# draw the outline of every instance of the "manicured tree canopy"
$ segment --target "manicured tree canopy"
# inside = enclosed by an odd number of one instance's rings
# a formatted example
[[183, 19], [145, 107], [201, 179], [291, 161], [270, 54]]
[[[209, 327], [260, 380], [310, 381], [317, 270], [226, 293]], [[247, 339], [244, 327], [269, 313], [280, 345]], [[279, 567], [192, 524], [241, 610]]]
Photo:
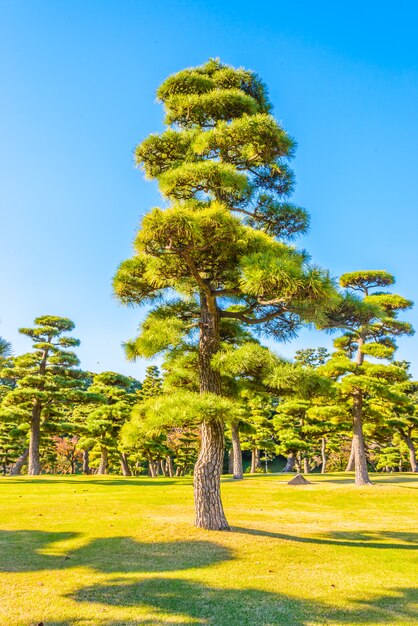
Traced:
[[136, 399], [137, 386], [132, 378], [124, 376], [118, 373], [108, 371], [99, 374], [95, 374], [89, 392], [101, 399], [86, 418], [86, 426], [90, 435], [95, 441], [95, 445], [100, 455], [100, 463], [98, 469], [98, 474], [104, 474], [108, 473], [109, 451], [120, 455], [117, 438], [122, 425], [127, 421]]
[[[380, 270], [349, 272], [341, 276], [340, 284], [348, 290], [337, 309], [327, 315], [326, 328], [343, 327], [347, 331], [334, 342], [337, 351], [321, 371], [339, 381], [338, 390], [339, 395], [338, 410], [346, 404], [352, 419], [353, 427], [353, 445], [355, 456], [356, 485], [371, 484], [368, 474], [363, 431], [363, 422], [366, 408], [371, 409], [369, 400], [378, 397], [395, 402], [408, 404], [408, 398], [392, 386], [407, 379], [404, 369], [395, 365], [375, 364], [364, 359], [367, 355], [380, 359], [392, 359], [396, 347], [395, 338], [404, 334], [414, 334], [410, 323], [400, 321], [397, 317], [398, 313], [411, 307], [412, 303], [399, 295], [375, 290], [392, 285], [395, 278], [387, 272]], [[359, 296], [353, 295], [357, 291]]]
[[146, 374], [144, 379], [142, 382], [141, 387], [137, 392], [137, 400], [141, 401], [147, 398], [155, 396], [160, 394], [162, 389], [162, 379], [160, 375], [159, 368], [156, 366], [150, 366], [146, 368]]
[[244, 428], [242, 440], [242, 448], [245, 450], [250, 450], [252, 455], [250, 471], [253, 473], [261, 470], [261, 462], [260, 451], [262, 451], [268, 456], [274, 456], [276, 452], [276, 446], [274, 438], [274, 431], [272, 419], [273, 413], [273, 403], [267, 394], [249, 389], [245, 389], [242, 394], [247, 412], [247, 417], [246, 424], [250, 427]]
[[[5, 420], [5, 417], [0, 408], [0, 464], [2, 464], [4, 473], [7, 465], [18, 456], [21, 448], [25, 443], [25, 438], [26, 432], [19, 430], [19, 423], [14, 419]], [[14, 386], [14, 381], [5, 375], [5, 369], [11, 367], [11, 344], [0, 336], [0, 407], [3, 399]]]
[[295, 362], [304, 366], [315, 367], [325, 364], [328, 359], [330, 355], [327, 349], [323, 347], [317, 348], [310, 348], [297, 350], [295, 354]]
[[279, 444], [277, 450], [280, 454], [287, 456], [292, 453], [297, 461], [298, 471], [301, 471], [300, 461], [303, 459], [305, 467], [304, 472], [309, 471], [309, 466], [308, 462], [309, 458], [312, 454], [312, 443], [307, 436], [306, 430], [307, 414], [310, 404], [307, 400], [296, 399], [292, 400], [288, 400], [278, 406], [274, 420], [274, 426]]
[[[303, 366], [300, 360], [293, 363], [283, 363], [275, 367], [266, 381], [271, 389], [276, 389], [282, 400], [277, 406], [274, 424], [279, 442], [278, 450], [283, 454], [293, 453], [298, 458], [298, 465], [300, 470], [300, 459], [303, 459], [304, 471], [310, 472], [310, 459], [314, 454], [319, 446], [319, 439], [324, 437], [328, 433], [333, 430], [332, 424], [327, 420], [325, 415], [320, 410], [320, 416], [310, 414], [310, 409], [319, 404], [322, 398], [332, 396], [332, 386], [329, 380], [319, 374], [313, 365]], [[313, 363], [317, 360], [311, 358], [309, 362]]]
[[[200, 393], [221, 394], [221, 378], [211, 365], [212, 358], [220, 348], [219, 324], [222, 319], [234, 319], [251, 328], [259, 325], [263, 333], [282, 339], [293, 335], [304, 320], [314, 320], [333, 294], [333, 286], [326, 272], [309, 265], [306, 253], [298, 251], [284, 242], [307, 229], [308, 218], [304, 210], [287, 202], [293, 186], [293, 175], [287, 164], [294, 151], [294, 142], [272, 116], [265, 88], [254, 72], [225, 66], [215, 59], [202, 66], [188, 69], [171, 76], [161, 85], [157, 94], [165, 109], [167, 130], [160, 134], [153, 134], [139, 145], [136, 151], [136, 160], [147, 176], [158, 181], [161, 192], [169, 202], [168, 209], [155, 208], [145, 216], [135, 241], [135, 256], [121, 264], [114, 281], [115, 292], [121, 301], [128, 304], [155, 304], [158, 313], [162, 298], [172, 298], [174, 292], [193, 303], [196, 315], [188, 322], [197, 325], [199, 332]], [[220, 498], [220, 475], [223, 458], [223, 419], [202, 414], [201, 449], [195, 469], [196, 525], [208, 529], [229, 529]], [[172, 315], [167, 331], [161, 321], [160, 350], [182, 321], [175, 322]], [[171, 307], [182, 307], [177, 299]]]
[[[278, 407], [278, 416], [275, 421], [281, 440], [281, 452], [288, 450], [296, 455], [296, 451], [305, 452], [304, 459], [305, 471], [309, 471], [310, 466], [309, 457], [319, 456], [319, 445], [321, 445], [321, 472], [325, 473], [327, 462], [327, 448], [329, 444], [333, 445], [332, 437], [337, 429], [337, 423], [342, 426], [341, 422], [335, 422], [335, 415], [332, 419], [323, 406], [324, 402], [328, 402], [333, 395], [332, 386], [323, 379], [318, 379], [318, 386], [310, 388], [306, 396], [300, 396], [297, 386], [288, 400]], [[308, 368], [316, 368], [326, 363], [330, 356], [326, 348], [320, 347], [315, 349], [309, 348], [296, 351], [295, 356], [295, 363]], [[285, 420], [288, 414], [290, 420]], [[341, 431], [344, 433], [344, 426]]]
[[75, 353], [66, 349], [80, 345], [78, 340], [65, 334], [73, 330], [74, 324], [70, 319], [54, 316], [43, 316], [35, 319], [35, 326], [31, 328], [20, 328], [19, 332], [29, 337], [33, 343], [33, 352], [25, 354], [14, 359], [13, 366], [7, 373], [16, 380], [16, 387], [6, 395], [2, 404], [4, 414], [19, 417], [22, 422], [28, 423], [30, 432], [28, 473], [33, 475], [41, 472], [39, 451], [41, 432], [41, 426], [63, 418], [68, 407], [83, 399], [83, 390], [79, 387], [83, 374], [78, 368], [79, 362]]
[[375, 408], [385, 416], [385, 421], [391, 432], [395, 432], [400, 440], [406, 447], [408, 452], [411, 469], [412, 472], [418, 472], [418, 466], [416, 448], [418, 444], [418, 382], [412, 380], [408, 371], [409, 363], [407, 363], [405, 368], [403, 363], [395, 363], [406, 372], [408, 379], [396, 385], [395, 390], [402, 394], [403, 399], [405, 394], [410, 400], [409, 404], [403, 401], [399, 403], [395, 402], [385, 402], [383, 407], [381, 402]]
[[7, 466], [14, 462], [23, 453], [27, 447], [28, 440], [27, 436], [29, 427], [29, 423], [22, 423], [18, 415], [11, 411], [4, 408], [3, 400], [7, 395], [16, 385], [16, 378], [12, 377], [13, 365], [13, 359], [9, 356], [5, 356], [11, 354], [11, 351], [7, 345], [7, 348], [0, 357], [0, 462], [3, 467], [3, 471], [5, 474]]
[[4, 407], [3, 400], [6, 396], [16, 385], [17, 380], [14, 373], [11, 345], [8, 341], [0, 339], [0, 462], [3, 466], [3, 471], [6, 472], [7, 467], [12, 463], [16, 462], [19, 456], [23, 455], [21, 466], [23, 467], [28, 454], [28, 436], [29, 424], [21, 421], [20, 416]]
[[[148, 464], [148, 471], [150, 476], [157, 476], [159, 463], [162, 462], [164, 468], [164, 458], [166, 461], [169, 454], [169, 450], [166, 444], [166, 433], [160, 433], [151, 435], [137, 422], [133, 423], [130, 418], [124, 426], [120, 442], [121, 447], [125, 450], [135, 454], [138, 460], [147, 460]], [[161, 395], [162, 391], [162, 379], [158, 367], [154, 366], [149, 366], [146, 370], [146, 374], [140, 389], [136, 392], [135, 401], [132, 411], [134, 418], [139, 416], [139, 423], [141, 419], [141, 411], [138, 410], [142, 403], [149, 399]], [[136, 349], [134, 346], [126, 347], [127, 354], [132, 360], [137, 357]]]

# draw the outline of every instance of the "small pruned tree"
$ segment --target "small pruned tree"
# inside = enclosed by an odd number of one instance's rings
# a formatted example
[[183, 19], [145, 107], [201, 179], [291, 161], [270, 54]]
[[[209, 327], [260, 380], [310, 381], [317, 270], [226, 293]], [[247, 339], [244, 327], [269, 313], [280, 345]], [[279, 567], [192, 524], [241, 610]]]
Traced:
[[323, 347], [317, 348], [309, 348], [297, 350], [294, 357], [295, 363], [299, 364], [303, 366], [312, 367], [317, 367], [321, 365], [324, 365], [330, 356], [330, 354], [327, 349]]
[[89, 392], [99, 399], [89, 412], [86, 418], [87, 436], [81, 440], [81, 447], [89, 446], [89, 441], [93, 438], [95, 442], [94, 450], [98, 452], [100, 459], [97, 471], [98, 474], [108, 474], [109, 457], [112, 453], [119, 457], [123, 473], [129, 475], [130, 471], [123, 450], [119, 449], [118, 438], [121, 427], [128, 419], [133, 406], [136, 400], [137, 385], [135, 380], [115, 372], [108, 371], [94, 375]]
[[274, 438], [274, 429], [272, 420], [273, 412], [273, 404], [267, 393], [257, 392], [251, 389], [244, 389], [241, 395], [247, 414], [246, 427], [242, 436], [242, 449], [251, 451], [251, 458], [250, 473], [262, 472], [261, 456], [264, 451], [266, 459], [270, 457], [274, 457], [276, 452], [276, 444]]
[[402, 363], [395, 363], [402, 368], [406, 373], [408, 379], [397, 385], [396, 389], [402, 394], [402, 399], [406, 393], [410, 401], [409, 405], [404, 402], [398, 403], [394, 402], [385, 404], [383, 410], [386, 417], [386, 423], [389, 428], [396, 433], [408, 451], [409, 461], [412, 472], [418, 472], [417, 452], [418, 426], [418, 382], [412, 380], [409, 371], [409, 363]]
[[15, 387], [3, 398], [2, 411], [5, 417], [12, 416], [29, 425], [29, 447], [28, 470], [29, 476], [41, 473], [40, 448], [42, 426], [63, 418], [68, 407], [82, 400], [84, 394], [81, 384], [83, 374], [78, 368], [79, 362], [74, 352], [67, 349], [79, 345], [79, 340], [65, 334], [74, 330], [74, 323], [67, 318], [52, 316], [42, 316], [35, 319], [35, 326], [31, 328], [22, 328], [18, 331], [33, 341], [33, 351], [15, 358], [11, 368], [4, 373], [15, 380]]
[[345, 328], [344, 334], [333, 342], [337, 350], [326, 364], [318, 369], [338, 382], [339, 408], [345, 403], [351, 416], [353, 428], [353, 447], [355, 463], [355, 485], [371, 485], [368, 471], [363, 428], [363, 424], [367, 409], [373, 413], [369, 400], [381, 398], [398, 403], [409, 403], [408, 398], [393, 386], [407, 379], [404, 368], [389, 364], [377, 364], [366, 360], [366, 356], [385, 361], [392, 359], [396, 348], [395, 340], [398, 336], [414, 334], [411, 325], [398, 319], [398, 313], [411, 308], [412, 302], [400, 296], [386, 291], [375, 291], [391, 286], [394, 282], [394, 276], [383, 270], [370, 270], [346, 273], [341, 276], [340, 283], [346, 292], [338, 307], [327, 315], [326, 328]]
[[[154, 437], [150, 437], [144, 432], [139, 437], [139, 429], [135, 428], [131, 428], [129, 438], [127, 434], [129, 427], [125, 427], [125, 435], [120, 442], [122, 449], [133, 451], [142, 458], [145, 458], [148, 464], [148, 472], [149, 476], [154, 477], [158, 475], [160, 466], [164, 474], [166, 470], [166, 460], [168, 465], [168, 473], [172, 468], [172, 462], [167, 458], [169, 455], [169, 451], [165, 441], [166, 437], [161, 433]], [[137, 413], [137, 406], [151, 398], [161, 395], [162, 391], [162, 380], [158, 366], [147, 366], [145, 377], [135, 395], [135, 403], [132, 409], [133, 413]], [[137, 346], [126, 347], [127, 356], [135, 361], [137, 355]], [[129, 446], [125, 445], [129, 439]]]
[[141, 384], [141, 387], [137, 390], [136, 395], [139, 402], [153, 396], [159, 395], [162, 391], [162, 380], [158, 366], [147, 366], [145, 376]]

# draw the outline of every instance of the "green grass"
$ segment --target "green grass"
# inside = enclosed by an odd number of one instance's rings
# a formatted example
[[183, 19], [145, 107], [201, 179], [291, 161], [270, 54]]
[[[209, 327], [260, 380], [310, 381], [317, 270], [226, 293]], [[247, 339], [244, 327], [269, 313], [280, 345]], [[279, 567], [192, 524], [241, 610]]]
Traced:
[[43, 621], [45, 626], [84, 625], [95, 626], [181, 624], [226, 626], [285, 625], [291, 626], [346, 625], [418, 625], [417, 594], [418, 578], [417, 475], [374, 476], [375, 487], [355, 488], [345, 475], [312, 476], [313, 484], [305, 487], [287, 486], [288, 476], [276, 475], [247, 477], [241, 482], [223, 480], [224, 505], [233, 533], [207, 532], [193, 528], [193, 493], [190, 479], [170, 479], [69, 477], [9, 478], [0, 479], [0, 626], [28, 626]]

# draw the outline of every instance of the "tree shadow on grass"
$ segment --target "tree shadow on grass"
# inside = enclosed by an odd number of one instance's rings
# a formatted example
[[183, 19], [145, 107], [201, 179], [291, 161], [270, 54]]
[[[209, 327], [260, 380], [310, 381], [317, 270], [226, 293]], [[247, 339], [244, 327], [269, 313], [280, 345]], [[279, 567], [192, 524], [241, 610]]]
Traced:
[[[233, 559], [233, 551], [212, 541], [157, 542], [153, 543], [138, 542], [129, 537], [98, 538], [66, 555], [60, 551], [60, 542], [82, 537], [79, 533], [56, 533], [36, 531], [8, 531], [0, 534], [0, 570], [12, 572], [20, 572], [54, 570], [61, 568], [87, 566], [98, 572], [114, 574], [110, 580], [81, 588], [65, 597], [81, 604], [98, 604], [97, 619], [91, 619], [91, 626], [115, 626], [124, 624], [134, 626], [156, 626], [174, 620], [177, 625], [250, 626], [261, 624], [265, 626], [280, 624], [287, 626], [307, 626], [312, 623], [325, 624], [416, 624], [418, 620], [413, 604], [417, 597], [415, 589], [397, 589], [374, 598], [348, 600], [348, 607], [344, 609], [332, 604], [251, 588], [216, 588], [203, 583], [158, 574], [209, 567]], [[149, 616], [142, 619], [137, 615], [128, 621], [105, 618], [100, 609], [100, 605], [122, 609], [136, 606]], [[43, 618], [45, 626], [76, 626], [78, 622], [84, 626], [89, 623], [88, 618], [79, 618], [81, 605], [74, 620], [56, 621]], [[388, 533], [388, 538], [401, 534], [403, 541], [416, 542], [418, 538], [407, 533]], [[127, 579], [123, 575], [132, 573], [157, 575], [137, 580]], [[282, 539], [290, 536], [250, 530], [250, 533]], [[336, 604], [340, 603], [341, 589], [335, 589]], [[336, 533], [337, 539], [326, 540], [332, 544], [340, 542], [340, 533]], [[361, 536], [367, 543], [370, 534], [362, 532]], [[352, 545], [352, 541], [342, 543]]]
[[[256, 624], [271, 626], [278, 624], [289, 626], [306, 626], [315, 622], [319, 624], [365, 624], [370, 623], [395, 624], [401, 620], [403, 624], [415, 624], [418, 617], [414, 604], [417, 600], [416, 589], [397, 589], [384, 596], [361, 600], [353, 600], [345, 610], [322, 602], [286, 596], [279, 593], [269, 592], [251, 588], [237, 589], [214, 588], [201, 583], [171, 578], [152, 578], [133, 583], [122, 580], [103, 585], [99, 584], [84, 588], [69, 597], [80, 603], [93, 603], [116, 607], [140, 607], [147, 611], [156, 614], [155, 620], [134, 621], [125, 623], [154, 625], [166, 623], [167, 616], [176, 617], [176, 624], [227, 626], [252, 626]], [[178, 618], [183, 618], [185, 622], [179, 622]]]
[[144, 542], [139, 542], [129, 537], [110, 537], [93, 539], [84, 546], [68, 552], [60, 550], [59, 543], [80, 536], [78, 533], [57, 533], [24, 530], [20, 531], [0, 531], [0, 572], [28, 572], [86, 566], [103, 573], [152, 573], [201, 568], [232, 559], [234, 553], [228, 548], [210, 541]]
[[407, 483], [416, 482], [418, 488], [418, 474], [410, 472], [409, 473], [403, 472], [401, 475], [393, 473], [394, 474], [372, 474], [370, 477], [373, 483], [380, 486], [402, 485], [402, 483]]
[[307, 536], [298, 536], [257, 529], [238, 527], [231, 527], [234, 532], [300, 543], [305, 543], [325, 545], [381, 549], [418, 550], [418, 534], [406, 532], [372, 531], [337, 532], [331, 532], [319, 534], [313, 537]]
[[80, 533], [72, 532], [46, 532], [30, 530], [21, 530], [17, 531], [0, 531], [0, 572], [25, 572], [49, 569], [55, 569], [64, 566], [66, 562], [65, 555], [56, 556], [42, 553], [47, 548], [51, 550], [56, 543], [69, 540], [80, 536]]
[[[30, 477], [24, 476], [16, 477], [4, 476], [4, 484], [39, 484], [56, 485], [69, 484], [75, 487], [79, 486], [84, 487], [90, 485], [104, 485], [112, 487], [115, 486], [135, 486], [139, 487], [161, 485], [165, 486], [168, 485], [179, 484], [184, 485], [187, 481], [187, 477], [179, 480], [172, 479], [161, 476], [155, 478], [139, 477], [123, 478], [109, 475], [109, 478], [94, 478], [90, 476], [74, 475], [72, 477], [63, 479], [60, 475], [55, 478], [39, 477]], [[190, 482], [193, 480], [190, 477]]]
[[139, 542], [129, 537], [113, 537], [96, 539], [86, 546], [81, 548], [74, 553], [74, 565], [86, 564], [100, 572], [115, 573], [164, 572], [200, 568], [233, 559], [233, 553], [230, 549], [214, 542], [197, 540], [193, 541], [159, 542]]

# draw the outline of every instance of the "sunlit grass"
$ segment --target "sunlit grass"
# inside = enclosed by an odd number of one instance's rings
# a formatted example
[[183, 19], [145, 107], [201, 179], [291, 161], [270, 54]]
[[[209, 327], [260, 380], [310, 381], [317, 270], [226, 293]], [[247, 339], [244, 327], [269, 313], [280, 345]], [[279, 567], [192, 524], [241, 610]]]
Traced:
[[323, 624], [414, 625], [418, 623], [418, 543], [417, 510], [418, 477], [411, 474], [373, 477], [375, 488], [355, 488], [346, 475], [312, 476], [313, 484], [304, 488], [287, 486], [288, 476], [278, 475], [246, 477], [242, 482], [223, 480], [224, 504], [233, 533], [207, 532], [193, 528], [193, 497], [191, 479], [138, 479], [74, 477], [5, 478], [0, 480], [0, 626], [28, 626], [43, 621], [46, 626], [83, 625], [96, 626], [177, 624], [318, 626]]

